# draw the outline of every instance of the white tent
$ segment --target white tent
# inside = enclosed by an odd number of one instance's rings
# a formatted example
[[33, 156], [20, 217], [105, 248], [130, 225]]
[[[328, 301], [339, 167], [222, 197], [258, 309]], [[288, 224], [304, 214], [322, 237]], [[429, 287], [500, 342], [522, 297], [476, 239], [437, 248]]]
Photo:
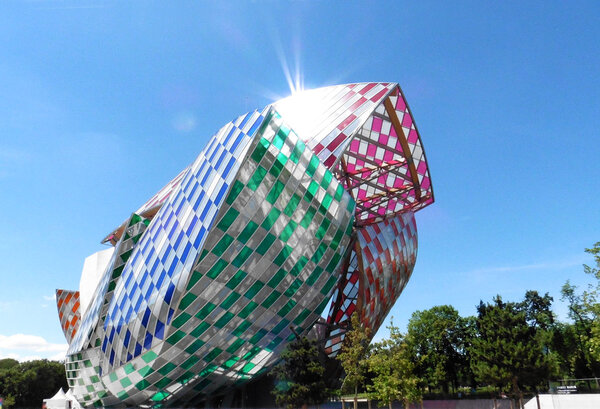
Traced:
[[76, 409], [82, 409], [82, 408], [81, 404], [77, 401], [72, 392], [71, 389], [69, 389], [66, 394], [65, 394], [68, 400], [72, 403], [71, 408]]
[[61, 388], [52, 398], [42, 400], [46, 409], [80, 409], [82, 408], [78, 401], [74, 397], [71, 391], [72, 390], [68, 390], [66, 395]]

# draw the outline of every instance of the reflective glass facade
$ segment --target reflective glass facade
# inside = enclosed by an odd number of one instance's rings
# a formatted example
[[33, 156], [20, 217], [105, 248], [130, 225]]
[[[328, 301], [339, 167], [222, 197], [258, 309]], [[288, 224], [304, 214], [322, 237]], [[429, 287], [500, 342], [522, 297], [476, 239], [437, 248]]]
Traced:
[[249, 380], [270, 368], [290, 340], [312, 332], [323, 338], [328, 352], [333, 355], [340, 349], [350, 314], [357, 310], [363, 323], [376, 331], [408, 281], [416, 260], [417, 236], [414, 212], [434, 201], [423, 148], [412, 117], [397, 83], [364, 83], [329, 87], [303, 92], [241, 117], [221, 128], [195, 160], [102, 241], [115, 249], [101, 273], [90, 303], [79, 309], [79, 292], [57, 290], [60, 321], [70, 345], [66, 362], [67, 376], [75, 397], [85, 406], [185, 406]]

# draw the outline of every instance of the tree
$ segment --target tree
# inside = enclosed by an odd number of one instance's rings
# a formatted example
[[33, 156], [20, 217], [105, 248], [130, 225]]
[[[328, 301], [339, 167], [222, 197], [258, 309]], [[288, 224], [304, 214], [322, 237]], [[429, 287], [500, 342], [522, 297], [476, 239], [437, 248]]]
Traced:
[[590, 331], [590, 344], [592, 357], [597, 361], [600, 361], [600, 242], [596, 242], [591, 249], [585, 249], [585, 252], [594, 256], [594, 260], [596, 264], [595, 268], [584, 264], [584, 273], [594, 276], [597, 281], [595, 285], [590, 285], [587, 290], [583, 292], [583, 301], [584, 311], [590, 316], [592, 321]]
[[570, 326], [570, 335], [575, 347], [574, 353], [571, 357], [571, 367], [573, 375], [578, 378], [586, 378], [600, 375], [600, 362], [595, 357], [593, 345], [593, 333], [592, 329], [594, 324], [593, 316], [586, 307], [584, 300], [584, 296], [577, 294], [577, 288], [568, 281], [563, 285], [561, 292], [562, 296], [561, 299], [568, 302], [569, 310], [568, 315], [572, 322]]
[[342, 386], [342, 390], [353, 390], [354, 394], [354, 409], [357, 409], [358, 387], [364, 383], [367, 367], [367, 363], [365, 359], [368, 351], [370, 339], [370, 330], [362, 325], [356, 311], [351, 318], [351, 327], [345, 334], [343, 345], [340, 351], [336, 357], [340, 362], [345, 372], [345, 377]]
[[326, 400], [330, 393], [326, 385], [324, 374], [325, 370], [319, 359], [319, 353], [315, 341], [303, 337], [296, 339], [288, 345], [281, 356], [281, 362], [275, 367], [273, 372], [277, 380], [276, 388], [273, 392], [277, 404], [284, 406], [289, 409], [303, 407], [309, 404], [319, 404]]
[[492, 384], [500, 391], [510, 392], [515, 397], [522, 398], [523, 389], [535, 390], [548, 379], [551, 369], [551, 362], [544, 351], [544, 347], [540, 342], [537, 327], [528, 323], [527, 318], [533, 315], [534, 311], [526, 312], [527, 299], [522, 303], [505, 303], [499, 295], [493, 299], [492, 305], [480, 302], [476, 324], [478, 333], [472, 344], [471, 350], [472, 358], [471, 365], [474, 373], [479, 381]]
[[428, 310], [414, 312], [408, 324], [407, 330], [407, 341], [417, 373], [426, 383], [429, 389], [440, 387], [447, 393], [449, 383], [455, 390], [459, 383], [473, 383], [473, 376], [469, 364], [468, 348], [474, 333], [474, 319], [461, 317], [453, 306], [446, 305], [434, 307]]
[[414, 374], [414, 366], [410, 359], [410, 353], [405, 339], [398, 329], [392, 322], [388, 328], [390, 332], [390, 338], [375, 344], [367, 361], [369, 369], [375, 376], [372, 380], [372, 385], [367, 386], [369, 397], [385, 404], [391, 409], [393, 400], [399, 400], [403, 402], [404, 408], [408, 408], [409, 402], [421, 401], [421, 392], [418, 386], [420, 379]]
[[60, 362], [44, 360], [35, 360], [14, 365], [7, 369], [0, 369], [0, 396], [9, 396], [15, 399], [15, 406], [20, 407], [35, 407], [39, 406], [43, 399], [53, 396], [59, 388], [68, 389], [64, 365]]

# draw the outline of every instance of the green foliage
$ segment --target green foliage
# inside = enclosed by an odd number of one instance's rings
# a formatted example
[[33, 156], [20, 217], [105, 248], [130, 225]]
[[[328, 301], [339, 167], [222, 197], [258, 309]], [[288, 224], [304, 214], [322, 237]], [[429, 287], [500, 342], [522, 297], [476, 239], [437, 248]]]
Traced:
[[514, 396], [519, 396], [523, 389], [535, 390], [547, 380], [550, 374], [552, 367], [551, 361], [546, 353], [538, 331], [543, 320], [539, 315], [546, 315], [546, 306], [538, 310], [527, 298], [521, 303], [503, 302], [501, 296], [496, 296], [491, 304], [480, 303], [478, 307], [477, 328], [478, 336], [474, 338], [471, 348], [471, 366], [476, 377], [480, 382], [494, 385], [498, 390], [512, 392]]
[[475, 326], [474, 317], [462, 318], [452, 306], [444, 305], [434, 307], [428, 310], [414, 312], [408, 324], [407, 343], [416, 367], [416, 372], [425, 382], [429, 388], [442, 387], [447, 394], [449, 382], [456, 388], [459, 384], [473, 384], [473, 376], [469, 364], [469, 355], [467, 347], [474, 336]]
[[64, 365], [60, 362], [44, 360], [36, 360], [22, 363], [10, 363], [8, 369], [0, 369], [0, 396], [9, 397], [13, 397], [15, 406], [20, 407], [39, 407], [44, 399], [51, 397], [61, 388], [68, 389]]
[[0, 371], [2, 370], [6, 370], [19, 365], [19, 363], [17, 360], [9, 358], [4, 358], [6, 359], [0, 359]]
[[281, 356], [281, 363], [272, 370], [277, 380], [276, 388], [273, 392], [277, 404], [290, 409], [312, 404], [319, 404], [326, 400], [329, 395], [324, 376], [324, 367], [319, 358], [319, 352], [315, 342], [304, 337], [291, 342]]
[[342, 365], [345, 373], [345, 377], [342, 386], [342, 391], [353, 391], [356, 399], [358, 392], [358, 388], [364, 383], [367, 366], [366, 358], [368, 351], [370, 339], [370, 330], [362, 325], [356, 311], [351, 318], [351, 329], [346, 332], [343, 345], [340, 351], [336, 357]]
[[[583, 305], [584, 311], [591, 317], [590, 338], [591, 357], [596, 361], [600, 361], [600, 242], [595, 243], [593, 248], [584, 250], [589, 254], [593, 255], [596, 266], [595, 268], [584, 264], [584, 273], [594, 276], [597, 281], [595, 285], [591, 285], [583, 294]], [[597, 371], [595, 376], [598, 376]]]
[[599, 300], [600, 294], [600, 241], [590, 249], [584, 250], [588, 253], [593, 255], [596, 264], [596, 268], [584, 264], [584, 272], [593, 276], [597, 281], [595, 285], [590, 285], [583, 293], [579, 294], [576, 287], [568, 281], [564, 284], [561, 290], [562, 300], [567, 301], [569, 306], [569, 317], [572, 321], [568, 333], [562, 334], [564, 339], [568, 337], [573, 344], [573, 348], [564, 351], [563, 361], [568, 359], [571, 372], [577, 377], [595, 377], [600, 376], [600, 304]]
[[414, 366], [411, 361], [409, 348], [403, 336], [392, 322], [388, 328], [390, 332], [390, 338], [382, 341], [374, 345], [371, 353], [367, 361], [369, 370], [375, 375], [372, 380], [372, 384], [367, 386], [369, 397], [387, 405], [391, 408], [391, 403], [395, 400], [399, 400], [404, 403], [404, 407], [408, 407], [409, 402], [421, 401], [421, 392], [418, 386], [420, 380], [414, 373]]

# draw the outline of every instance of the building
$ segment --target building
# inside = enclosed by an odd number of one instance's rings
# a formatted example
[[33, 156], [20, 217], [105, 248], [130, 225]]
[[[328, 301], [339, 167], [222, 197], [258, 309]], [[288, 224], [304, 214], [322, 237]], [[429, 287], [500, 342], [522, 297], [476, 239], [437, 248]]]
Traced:
[[56, 290], [59, 316], [69, 347], [66, 360], [67, 377], [74, 395], [83, 406], [189, 406], [262, 374], [272, 366], [289, 341], [312, 330], [326, 342], [327, 351], [333, 356], [341, 346], [348, 319], [355, 310], [374, 334], [408, 281], [416, 261], [417, 235], [414, 212], [434, 202], [425, 155], [415, 123], [397, 83], [361, 83], [327, 87], [300, 93], [243, 116], [222, 127], [193, 162], [102, 241], [111, 247], [86, 259], [79, 291]]

